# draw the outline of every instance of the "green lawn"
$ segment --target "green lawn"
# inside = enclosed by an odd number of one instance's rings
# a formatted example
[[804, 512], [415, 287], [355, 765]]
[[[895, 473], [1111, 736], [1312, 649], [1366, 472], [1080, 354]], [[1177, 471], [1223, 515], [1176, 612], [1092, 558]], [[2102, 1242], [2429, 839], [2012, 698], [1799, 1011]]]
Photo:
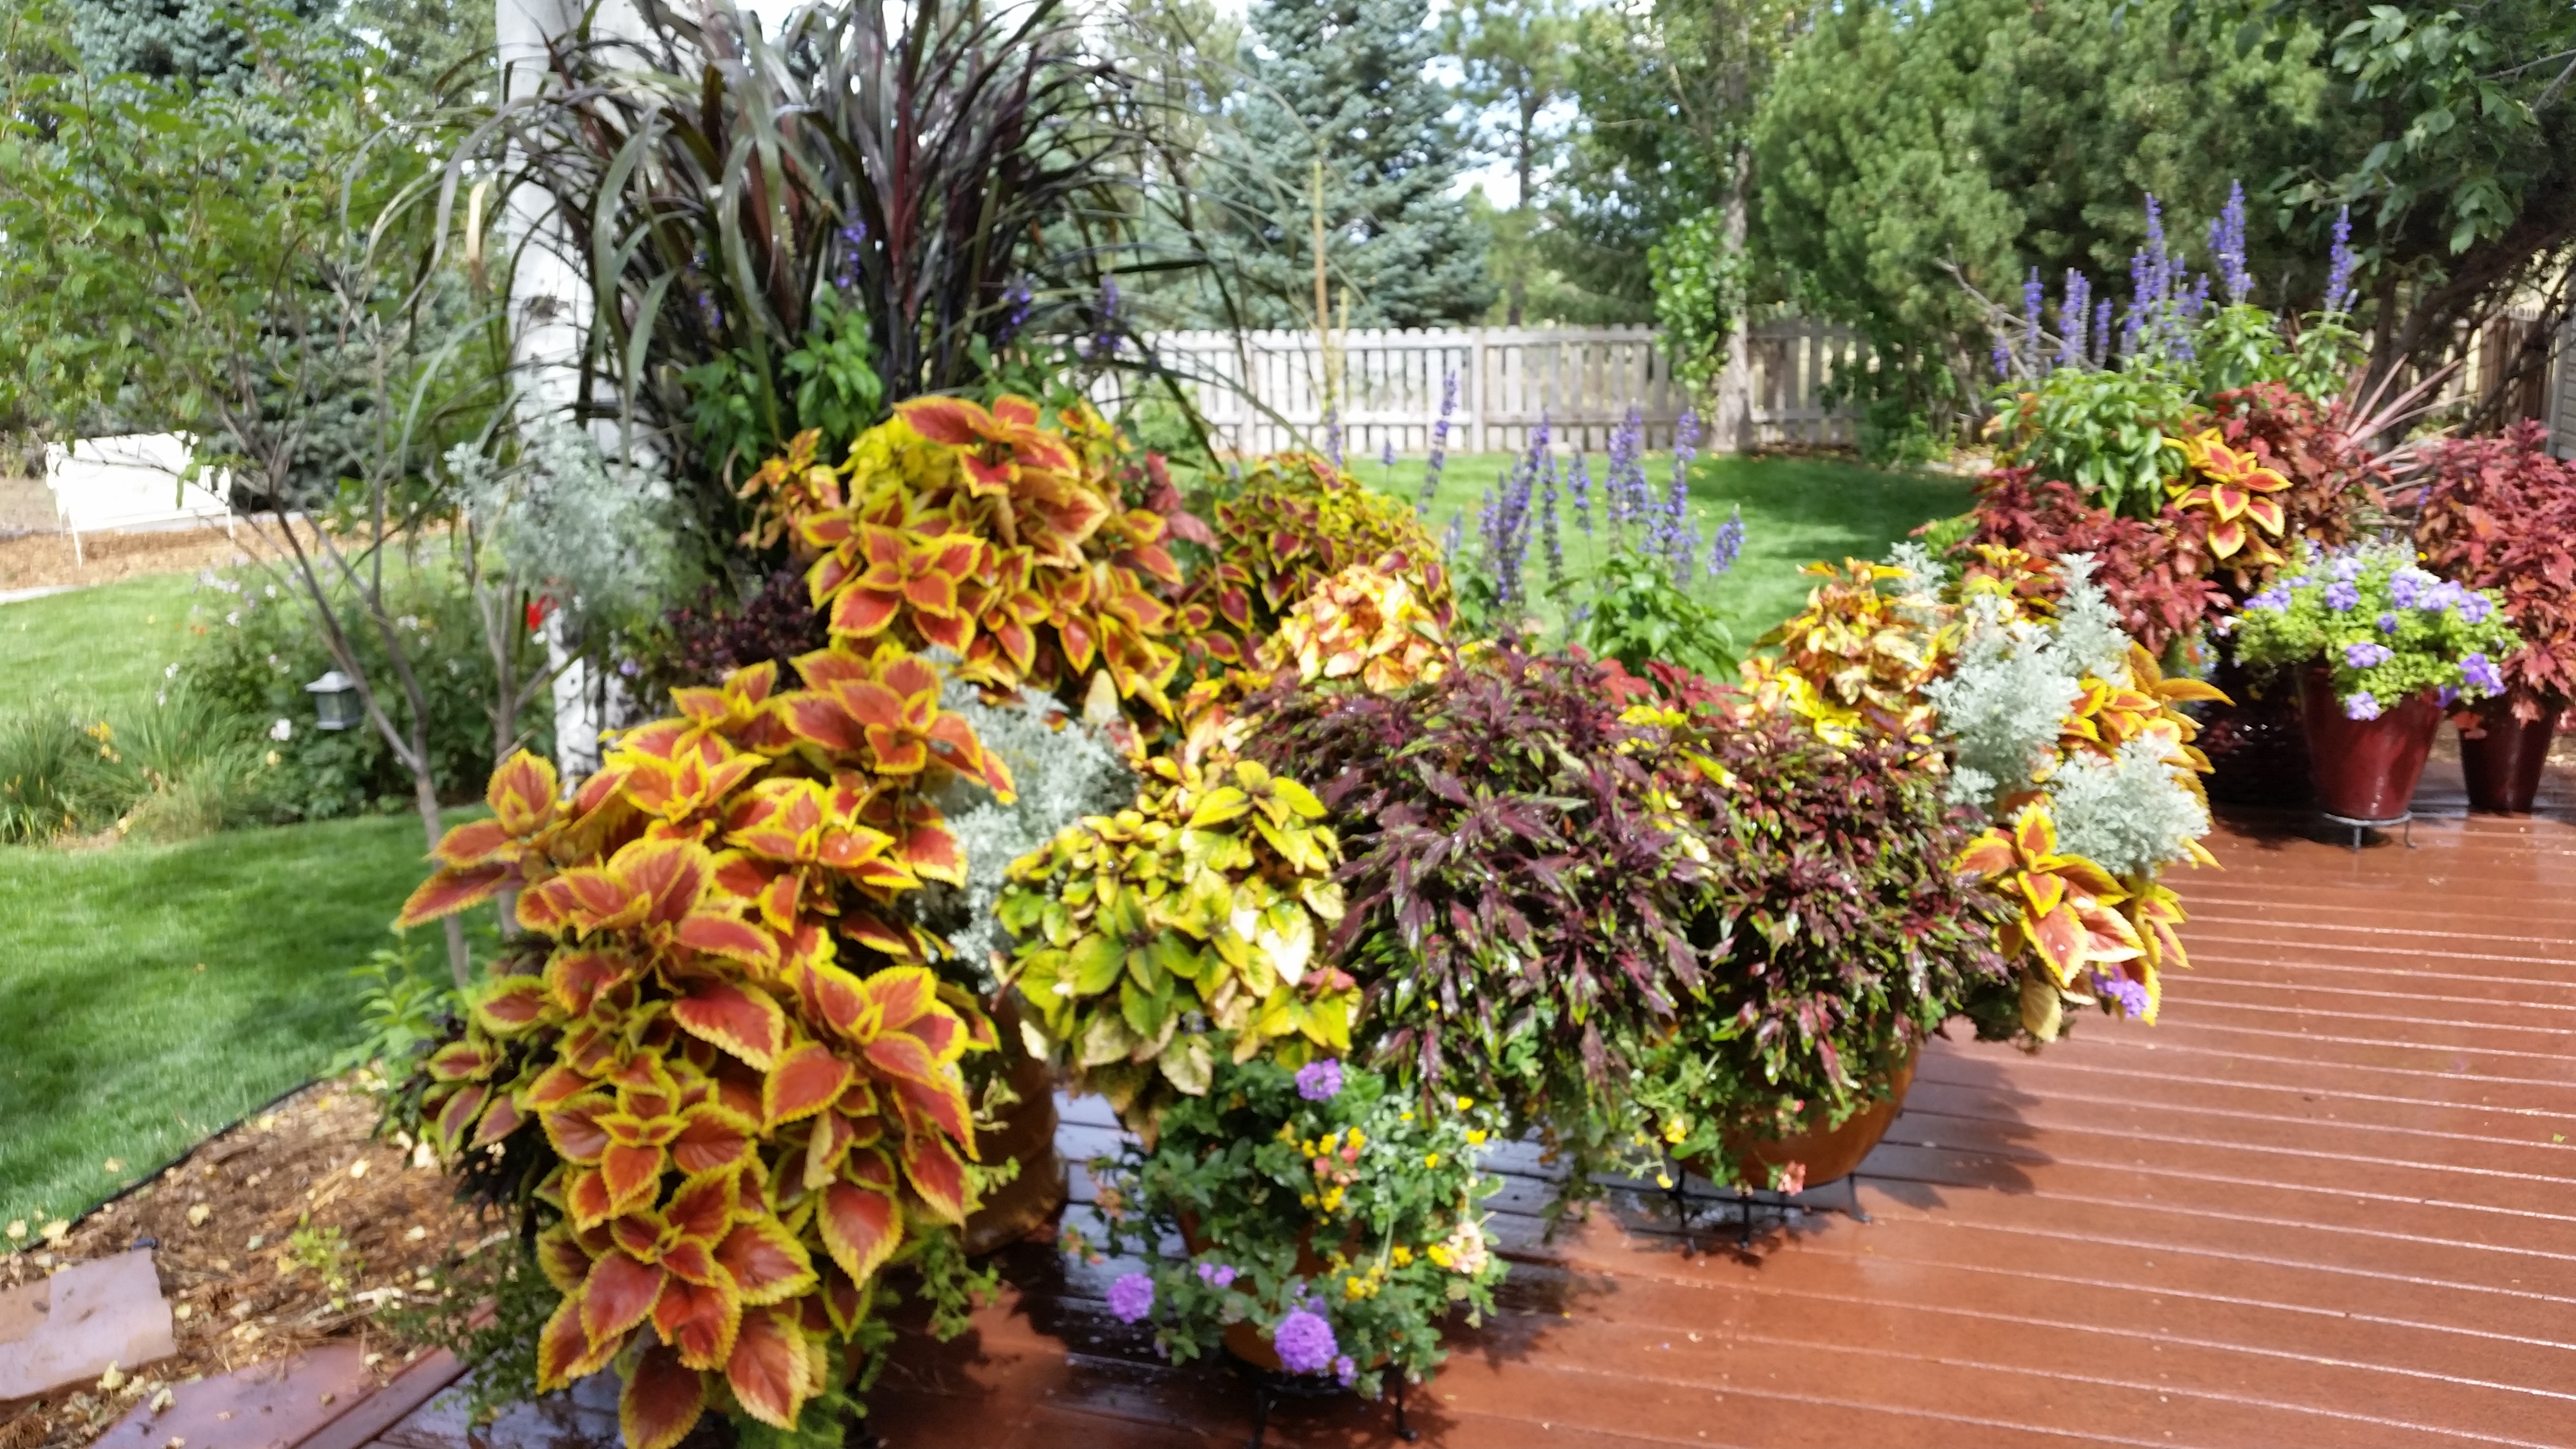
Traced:
[[[356, 1039], [360, 987], [345, 974], [390, 941], [390, 919], [425, 868], [418, 819], [402, 815], [228, 832], [169, 845], [130, 839], [101, 850], [0, 846], [0, 1111], [0, 1223], [69, 1216], [146, 1173], [236, 1117], [311, 1077]], [[57, 693], [106, 710], [147, 704], [167, 665], [181, 654], [195, 582], [185, 575], [148, 577], [0, 606], [0, 708]]]
[[388, 922], [423, 870], [419, 821], [408, 815], [225, 833], [173, 845], [124, 844], [92, 852], [0, 846], [0, 1067], [0, 1221], [69, 1216], [151, 1170], [239, 1115], [311, 1076], [355, 1038], [358, 990], [343, 973], [389, 942]]
[[[1691, 471], [1691, 507], [1704, 539], [1740, 504], [1747, 534], [1741, 558], [1729, 576], [1697, 589], [1730, 617], [1740, 646], [1800, 609], [1813, 582], [1797, 573], [1809, 561], [1882, 556], [1890, 545], [1922, 522], [1963, 512], [1972, 501], [1968, 481], [1929, 473], [1883, 471], [1837, 461], [1720, 456], [1699, 459]], [[1479, 498], [1517, 460], [1510, 455], [1488, 454], [1449, 458], [1428, 520], [1436, 534], [1445, 531], [1453, 515], [1463, 518], [1462, 568], [1473, 559]], [[1400, 458], [1391, 471], [1373, 459], [1356, 462], [1352, 470], [1373, 486], [1407, 499], [1418, 495], [1424, 467], [1420, 458]], [[1580, 568], [1594, 558], [1602, 545], [1576, 528], [1569, 499], [1560, 500], [1560, 520], [1568, 568]], [[1524, 576], [1533, 589], [1545, 589], [1545, 555], [1534, 539]], [[1671, 477], [1669, 454], [1649, 457], [1645, 473], [1659, 494]], [[1595, 479], [1595, 529], [1602, 528], [1598, 488], [1603, 459], [1597, 453], [1587, 460]]]
[[58, 691], [84, 702], [109, 704], [149, 694], [165, 667], [180, 656], [195, 580], [186, 575], [156, 575], [0, 605], [0, 706]]

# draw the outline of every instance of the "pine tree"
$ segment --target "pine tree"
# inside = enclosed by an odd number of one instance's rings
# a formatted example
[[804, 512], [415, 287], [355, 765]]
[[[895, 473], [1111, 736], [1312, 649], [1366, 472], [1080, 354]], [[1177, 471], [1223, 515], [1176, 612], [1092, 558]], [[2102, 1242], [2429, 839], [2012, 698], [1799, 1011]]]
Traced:
[[1495, 294], [1485, 266], [1485, 236], [1452, 192], [1463, 142], [1447, 118], [1454, 99], [1424, 72], [1437, 47], [1423, 0], [1265, 0], [1250, 12], [1253, 41], [1243, 52], [1246, 81], [1215, 140], [1216, 162], [1206, 188], [1213, 203], [1213, 247], [1246, 322], [1270, 326], [1313, 326], [1313, 174], [1322, 165], [1322, 208], [1335, 324], [1347, 292], [1350, 326], [1437, 326], [1476, 317]]
[[[254, 7], [241, 0], [67, 0], [69, 31], [86, 70], [93, 75], [135, 73], [154, 79], [220, 81], [245, 68]], [[283, 0], [271, 7], [300, 22], [322, 23], [339, 9], [331, 0]]]

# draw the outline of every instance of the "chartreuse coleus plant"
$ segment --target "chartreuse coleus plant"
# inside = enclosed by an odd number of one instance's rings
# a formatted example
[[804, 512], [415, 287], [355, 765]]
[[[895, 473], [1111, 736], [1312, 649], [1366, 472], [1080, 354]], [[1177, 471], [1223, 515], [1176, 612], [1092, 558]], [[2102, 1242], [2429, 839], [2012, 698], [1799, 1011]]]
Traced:
[[1472, 1326], [1494, 1311], [1493, 1292], [1507, 1265], [1488, 1245], [1477, 1203], [1501, 1185], [1476, 1169], [1478, 1152], [1502, 1123], [1499, 1112], [1468, 1099], [1425, 1104], [1376, 1073], [1322, 1057], [1295, 1070], [1264, 1059], [1219, 1064], [1206, 1094], [1175, 1099], [1152, 1146], [1131, 1141], [1119, 1158], [1094, 1163], [1104, 1237], [1096, 1245], [1070, 1233], [1070, 1246], [1088, 1256], [1133, 1256], [1144, 1265], [1110, 1285], [1109, 1304], [1126, 1321], [1150, 1323], [1158, 1346], [1178, 1362], [1213, 1352], [1237, 1325], [1251, 1325], [1291, 1372], [1332, 1377], [1363, 1397], [1378, 1398], [1390, 1373], [1412, 1384], [1429, 1381], [1442, 1359], [1441, 1324], [1462, 1305]]
[[810, 559], [808, 586], [835, 639], [944, 649], [960, 656], [959, 675], [1000, 694], [1030, 686], [1075, 700], [1132, 701], [1153, 721], [1171, 713], [1165, 690], [1179, 666], [1174, 610], [1156, 591], [1182, 584], [1162, 514], [1126, 505], [1108, 461], [1124, 450], [1123, 440], [1087, 406], [1068, 410], [1049, 427], [1033, 402], [1006, 395], [989, 408], [958, 398], [921, 398], [897, 405], [895, 417], [861, 435], [837, 467], [814, 462], [811, 439], [801, 437], [745, 486], [760, 497], [762, 536], [783, 532]]
[[1219, 663], [1239, 667], [1253, 665], [1260, 644], [1270, 636], [1295, 604], [1329, 578], [1359, 564], [1406, 578], [1416, 603], [1443, 630], [1453, 623], [1452, 591], [1439, 548], [1411, 506], [1373, 491], [1313, 453], [1291, 453], [1259, 459], [1248, 468], [1233, 498], [1217, 505], [1218, 566], [1194, 579], [1180, 601], [1180, 629]]
[[1287, 611], [1276, 632], [1258, 653], [1263, 663], [1294, 668], [1301, 682], [1341, 681], [1382, 693], [1441, 676], [1451, 652], [1443, 621], [1423, 604], [1413, 579], [1369, 565], [1355, 565], [1321, 581]]
[[543, 1275], [562, 1294], [535, 1347], [540, 1392], [614, 1365], [625, 1377], [620, 1423], [629, 1449], [667, 1449], [711, 1407], [786, 1431], [816, 1404], [842, 1405], [879, 1334], [871, 1319], [880, 1268], [961, 1222], [974, 1201], [975, 1136], [960, 1058], [994, 1045], [990, 1023], [971, 997], [932, 970], [941, 943], [906, 919], [904, 898], [927, 880], [957, 881], [963, 864], [931, 797], [960, 776], [1008, 798], [1012, 782], [960, 718], [939, 709], [939, 674], [891, 640], [866, 653], [841, 644], [793, 661], [807, 687], [778, 693], [773, 664], [738, 671], [717, 688], [675, 690], [680, 715], [626, 733], [569, 801], [548, 763], [520, 752], [493, 775], [490, 818], [451, 830], [401, 920], [413, 925], [505, 893], [533, 948], [496, 967], [458, 1036], [427, 1059], [429, 1135], [451, 1162], [492, 1153], [527, 1166], [517, 1194]]
[[1011, 973], [1030, 1009], [1022, 1018], [1033, 1054], [1066, 1057], [1078, 1084], [1105, 1095], [1133, 1128], [1149, 1134], [1173, 1097], [1205, 1094], [1219, 1055], [1238, 1061], [1267, 1057], [1295, 1066], [1320, 1053], [1348, 1051], [1357, 989], [1317, 948], [1343, 911], [1339, 845], [1320, 800], [1295, 780], [1235, 754], [1244, 725], [1199, 719], [1178, 753], [1147, 759], [1135, 805], [1112, 816], [1087, 816], [1012, 866], [998, 914], [1018, 940]]
[[1802, 570], [1825, 580], [1812, 589], [1805, 609], [1756, 642], [1777, 651], [1745, 660], [1743, 677], [1762, 707], [1785, 710], [1805, 719], [1828, 740], [1847, 744], [1869, 733], [1899, 740], [1926, 740], [1934, 717], [1920, 692], [1941, 670], [1951, 639], [1947, 612], [1930, 599], [1924, 585], [1907, 568], [1848, 558], [1840, 571], [1818, 561]]

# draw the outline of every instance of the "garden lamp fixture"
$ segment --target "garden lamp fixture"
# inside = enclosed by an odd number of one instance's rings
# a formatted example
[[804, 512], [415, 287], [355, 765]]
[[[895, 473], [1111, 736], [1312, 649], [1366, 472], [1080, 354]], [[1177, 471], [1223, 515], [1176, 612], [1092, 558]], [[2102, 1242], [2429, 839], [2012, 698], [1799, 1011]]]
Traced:
[[356, 682], [335, 668], [303, 687], [313, 697], [317, 712], [317, 728], [326, 731], [344, 730], [359, 724], [362, 710]]

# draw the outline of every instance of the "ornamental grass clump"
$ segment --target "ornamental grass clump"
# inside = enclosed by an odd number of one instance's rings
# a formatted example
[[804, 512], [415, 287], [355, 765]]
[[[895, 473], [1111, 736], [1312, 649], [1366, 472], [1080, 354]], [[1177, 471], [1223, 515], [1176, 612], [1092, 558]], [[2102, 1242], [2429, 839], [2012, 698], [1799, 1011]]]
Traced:
[[2250, 667], [2275, 670], [2319, 665], [2330, 673], [2335, 700], [2348, 718], [2371, 720], [2420, 693], [2437, 692], [2445, 705], [2458, 698], [2484, 699], [2508, 687], [2501, 666], [2522, 644], [2495, 593], [2464, 588], [2418, 566], [2410, 550], [2399, 545], [2367, 543], [2330, 551], [2304, 547], [2293, 574], [2247, 600], [2232, 630], [2238, 657]]
[[1709, 822], [1701, 837], [1712, 859], [1693, 901], [1693, 938], [1708, 937], [1703, 992], [1627, 1074], [1625, 1096], [1636, 1119], [1630, 1142], [1750, 1187], [1798, 1190], [1800, 1169], [1736, 1160], [1730, 1142], [1831, 1128], [1885, 1096], [1922, 1041], [1954, 1014], [1970, 1014], [1982, 1035], [2008, 1035], [2015, 1024], [2013, 972], [1997, 949], [1997, 932], [2013, 914], [2002, 899], [1953, 867], [1973, 828], [1946, 804], [1938, 771], [1907, 745], [1878, 738], [1838, 747], [1791, 718], [1702, 709], [1671, 714], [1676, 762], [1665, 784], [1689, 818]]
[[1471, 1326], [1491, 1314], [1505, 1264], [1488, 1243], [1477, 1203], [1501, 1185], [1475, 1167], [1478, 1152], [1500, 1125], [1500, 1114], [1471, 1100], [1442, 1101], [1436, 1110], [1378, 1073], [1324, 1057], [1295, 1070], [1263, 1059], [1220, 1065], [1206, 1094], [1173, 1104], [1153, 1145], [1130, 1144], [1119, 1158], [1096, 1162], [1103, 1230], [1096, 1246], [1073, 1234], [1076, 1250], [1123, 1255], [1142, 1265], [1110, 1284], [1108, 1305], [1122, 1321], [1150, 1325], [1158, 1349], [1183, 1362], [1226, 1347], [1256, 1359], [1265, 1346], [1291, 1374], [1329, 1376], [1364, 1398], [1378, 1398], [1393, 1374], [1400, 1384], [1429, 1382], [1441, 1361], [1440, 1325], [1462, 1307]]

